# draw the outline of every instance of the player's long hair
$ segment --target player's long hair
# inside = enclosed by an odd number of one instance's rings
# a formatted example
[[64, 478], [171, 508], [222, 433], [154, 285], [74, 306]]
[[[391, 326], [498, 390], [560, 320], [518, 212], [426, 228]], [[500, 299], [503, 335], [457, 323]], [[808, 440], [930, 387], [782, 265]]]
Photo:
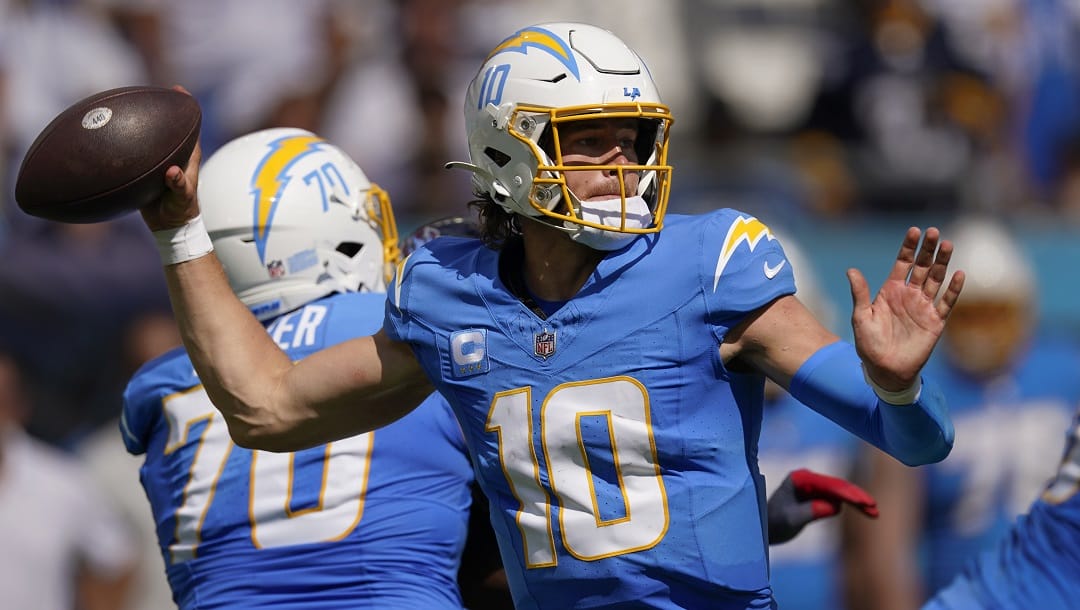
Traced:
[[470, 201], [466, 204], [477, 212], [480, 238], [483, 243], [494, 250], [501, 250], [509, 239], [518, 238], [520, 232], [517, 215], [508, 211], [502, 206], [496, 203], [488, 193], [476, 194], [477, 198]]

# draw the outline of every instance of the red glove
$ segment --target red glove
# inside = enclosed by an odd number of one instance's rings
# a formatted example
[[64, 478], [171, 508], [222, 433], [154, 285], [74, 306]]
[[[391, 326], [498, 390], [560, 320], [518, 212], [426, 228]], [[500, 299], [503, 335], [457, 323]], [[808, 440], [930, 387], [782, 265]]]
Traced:
[[778, 489], [767, 499], [769, 544], [780, 544], [794, 538], [809, 522], [837, 515], [845, 503], [852, 505], [871, 518], [876, 518], [879, 513], [874, 498], [860, 487], [843, 479], [821, 474], [805, 469], [798, 469], [788, 474]]

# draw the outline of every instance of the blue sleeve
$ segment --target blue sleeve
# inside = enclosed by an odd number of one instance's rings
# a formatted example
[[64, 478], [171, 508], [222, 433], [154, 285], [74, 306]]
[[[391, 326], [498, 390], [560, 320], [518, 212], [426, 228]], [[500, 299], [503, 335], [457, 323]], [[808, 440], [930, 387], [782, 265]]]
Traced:
[[881, 401], [867, 384], [863, 376], [860, 360], [853, 345], [841, 340], [817, 351], [800, 368], [792, 380], [790, 393], [801, 402], [907, 465], [911, 466], [937, 462], [945, 458], [951, 450], [954, 438], [954, 431], [943, 395], [935, 384], [924, 376], [922, 390], [917, 401], [910, 405], [892, 405]]

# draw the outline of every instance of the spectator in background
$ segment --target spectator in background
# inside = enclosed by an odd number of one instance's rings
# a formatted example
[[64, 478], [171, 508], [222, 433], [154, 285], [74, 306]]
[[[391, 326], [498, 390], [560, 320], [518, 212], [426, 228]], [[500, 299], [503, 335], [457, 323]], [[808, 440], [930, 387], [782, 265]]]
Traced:
[[169, 309], [166, 290], [157, 267], [155, 249], [133, 216], [99, 224], [75, 225], [40, 221], [23, 216], [27, 221], [0, 243], [0, 256], [5, 262], [0, 271], [0, 337], [25, 363], [30, 396], [36, 407], [27, 428], [47, 442], [69, 446], [118, 414], [122, 389], [130, 373], [122, 345], [124, 336], [144, 316], [152, 316]]
[[[2, 244], [7, 232], [8, 219], [5, 210], [7, 206], [4, 202], [9, 192], [8, 183], [8, 157], [11, 148], [6, 119], [8, 112], [7, 108], [9, 95], [7, 91], [8, 84], [6, 70], [3, 61], [0, 61], [0, 244]], [[0, 49], [4, 48], [4, 42], [5, 34], [0, 27]], [[0, 7], [0, 19], [5, 11]]]
[[802, 222], [819, 218], [845, 217], [857, 203], [854, 179], [841, 141], [815, 134], [805, 138], [790, 137], [807, 119], [816, 95], [838, 64], [826, 54], [836, 44], [827, 26], [847, 4], [828, 0], [783, 0], [763, 4], [756, 0], [698, 1], [684, 3], [682, 21], [692, 52], [686, 53], [685, 64], [695, 69], [690, 81], [699, 84], [703, 117], [685, 127], [698, 134], [698, 146], [681, 163], [674, 189], [701, 191], [697, 198], [706, 203], [720, 195], [731, 206], [748, 211], [767, 221]]
[[0, 338], [23, 363], [27, 395], [34, 406], [27, 426], [30, 432], [51, 443], [68, 444], [116, 415], [125, 378], [119, 344], [128, 323], [146, 311], [168, 308], [164, 285], [154, 268], [152, 243], [141, 231], [131, 231], [133, 217], [101, 225], [63, 226], [27, 216], [14, 205], [13, 193], [16, 171], [26, 149], [50, 120], [75, 101], [100, 90], [146, 81], [137, 52], [121, 38], [107, 20], [83, 1], [8, 0], [0, 5], [0, 186], [0, 255], [6, 263], [0, 269]]
[[[147, 496], [139, 481], [140, 459], [128, 453], [117, 436], [120, 418], [118, 414], [76, 445], [76, 453], [91, 473], [92, 479], [116, 506], [132, 531], [137, 534], [140, 547], [140, 556], [127, 605], [117, 606], [115, 610], [163, 610], [176, 607], [159, 559], [160, 555], [156, 534], [156, 526], [151, 511], [147, 509]], [[163, 312], [140, 317], [132, 325], [122, 343], [128, 377], [145, 363], [180, 345], [179, 333], [171, 314]]]
[[8, 0], [0, 5], [0, 71], [6, 74], [5, 98], [0, 102], [1, 137], [0, 144], [7, 152], [7, 165], [0, 168], [0, 172], [7, 172], [9, 178], [0, 180], [5, 185], [0, 212], [26, 218], [13, 205], [14, 176], [25, 151], [50, 120], [75, 101], [102, 90], [145, 81], [146, 77], [135, 50], [122, 39], [108, 21], [86, 3], [73, 0]]
[[956, 441], [949, 459], [922, 469], [909, 469], [876, 451], [872, 454], [866, 487], [880, 502], [882, 516], [877, 524], [853, 523], [857, 545], [853, 565], [860, 573], [848, 581], [866, 589], [853, 591], [853, 608], [912, 610], [957, 575], [964, 563], [1001, 539], [1014, 517], [1027, 507], [1048, 478], [1061, 451], [1062, 434], [1080, 402], [1080, 352], [1075, 344], [1036, 334], [1035, 276], [1026, 256], [1005, 227], [984, 218], [964, 218], [948, 233], [955, 238], [956, 255], [952, 261], [968, 273], [963, 297], [951, 314], [941, 346], [926, 368], [940, 382], [956, 426]]
[[393, 193], [398, 214], [414, 220], [446, 214], [448, 202], [468, 196], [468, 178], [443, 170], [444, 161], [465, 150], [458, 104], [447, 101], [460, 99], [479, 47], [485, 51], [496, 43], [490, 27], [476, 28], [475, 35], [460, 35], [462, 6], [493, 3], [462, 0], [420, 0], [353, 2], [346, 0], [295, 2], [288, 0], [198, 0], [176, 4], [154, 0], [94, 0], [105, 8], [140, 51], [153, 82], [164, 84], [182, 83], [198, 98], [203, 109], [202, 148], [207, 155], [232, 137], [262, 128], [288, 126], [327, 134]]
[[406, 0], [367, 3], [365, 13], [366, 26], [357, 36], [353, 60], [327, 107], [323, 130], [394, 195], [395, 212], [406, 226], [414, 226], [422, 220], [458, 212], [456, 202], [469, 195], [468, 177], [444, 170], [444, 163], [465, 148], [459, 100], [464, 96], [464, 84], [476, 61], [476, 55], [486, 51], [487, 43], [494, 44], [497, 29], [489, 23], [473, 28], [463, 12], [467, 6], [479, 3], [466, 0]]
[[0, 542], [0, 599], [4, 608], [23, 610], [55, 610], [65, 608], [85, 610], [113, 610], [123, 608], [137, 557], [137, 551], [131, 533], [98, 490], [88, 482], [89, 473], [67, 455], [28, 436], [22, 426], [31, 408], [24, 395], [19, 365], [5, 352], [0, 355]]
[[334, 0], [188, 0], [180, 3], [157, 0], [93, 0], [106, 9], [139, 52], [152, 82], [161, 85], [182, 84], [198, 99], [203, 111], [202, 144], [207, 155], [233, 137], [266, 127], [288, 126], [312, 130], [321, 128], [325, 106], [350, 59], [352, 48], [350, 25], [354, 23], [357, 3]]
[[821, 133], [837, 138], [847, 146], [845, 162], [859, 185], [859, 206], [875, 212], [910, 212], [955, 209], [963, 200], [960, 186], [985, 151], [960, 117], [950, 112], [948, 98], [956, 79], [964, 79], [978, 95], [995, 93], [984, 75], [965, 63], [956, 53], [941, 23], [925, 10], [917, 0], [863, 0], [855, 4], [854, 27], [842, 30], [832, 56], [827, 59], [831, 68], [821, 87], [810, 114], [800, 130]]

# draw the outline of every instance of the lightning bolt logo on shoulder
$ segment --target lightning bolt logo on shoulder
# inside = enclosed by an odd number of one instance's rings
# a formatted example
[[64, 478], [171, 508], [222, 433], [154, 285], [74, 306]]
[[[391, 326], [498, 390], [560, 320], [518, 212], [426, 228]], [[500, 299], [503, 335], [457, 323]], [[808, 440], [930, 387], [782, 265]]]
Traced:
[[751, 253], [762, 239], [774, 240], [775, 238], [767, 226], [754, 217], [740, 216], [730, 225], [719, 254], [714, 274], [713, 292], [716, 291], [721, 276], [728, 263], [734, 255], [739, 245], [745, 242]]
[[324, 142], [321, 137], [306, 136], [288, 136], [275, 140], [268, 145], [269, 150], [259, 162], [251, 178], [251, 192], [253, 203], [253, 234], [260, 260], [264, 265], [266, 245], [281, 194], [292, 178], [289, 171], [301, 158], [319, 150]]

